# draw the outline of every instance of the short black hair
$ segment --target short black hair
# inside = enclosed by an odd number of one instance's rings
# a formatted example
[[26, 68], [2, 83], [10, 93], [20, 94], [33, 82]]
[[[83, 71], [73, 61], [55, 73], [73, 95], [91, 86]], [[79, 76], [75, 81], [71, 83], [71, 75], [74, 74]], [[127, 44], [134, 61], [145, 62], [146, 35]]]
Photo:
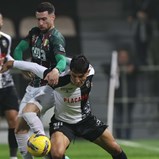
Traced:
[[43, 2], [39, 4], [36, 10], [36, 12], [41, 12], [48, 11], [49, 14], [54, 13], [55, 13], [55, 9], [53, 5], [54, 4], [52, 4], [49, 2]]
[[82, 73], [82, 74], [86, 73], [89, 67], [89, 62], [85, 56], [83, 55], [76, 55], [78, 56], [74, 56], [71, 61], [70, 66], [70, 70], [76, 73]]

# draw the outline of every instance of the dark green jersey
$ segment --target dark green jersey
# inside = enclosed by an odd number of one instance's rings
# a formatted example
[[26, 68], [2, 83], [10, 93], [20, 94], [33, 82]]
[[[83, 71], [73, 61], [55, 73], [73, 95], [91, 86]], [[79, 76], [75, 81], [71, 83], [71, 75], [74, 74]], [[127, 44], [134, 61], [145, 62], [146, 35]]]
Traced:
[[[65, 56], [65, 40], [61, 33], [55, 28], [52, 29], [44, 33], [40, 31], [41, 30], [37, 27], [33, 28], [32, 28], [28, 35], [25, 39], [26, 40], [29, 42], [30, 49], [32, 58], [32, 62], [35, 62], [39, 64], [48, 68], [53, 68], [56, 66], [57, 62], [55, 58], [56, 55], [60, 54]], [[38, 77], [34, 77], [36, 78], [30, 84], [36, 87], [40, 86], [46, 83], [46, 82], [42, 80]]]

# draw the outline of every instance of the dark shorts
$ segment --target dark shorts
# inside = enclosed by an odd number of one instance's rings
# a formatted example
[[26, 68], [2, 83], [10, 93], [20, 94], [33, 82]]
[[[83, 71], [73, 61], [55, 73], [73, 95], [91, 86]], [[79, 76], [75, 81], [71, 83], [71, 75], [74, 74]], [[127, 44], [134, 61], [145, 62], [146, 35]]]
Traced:
[[8, 110], [15, 110], [19, 111], [19, 106], [17, 93], [14, 87], [11, 86], [11, 87], [4, 88], [0, 89], [0, 115], [4, 115], [4, 112]]
[[83, 120], [76, 124], [70, 124], [57, 120], [53, 117], [52, 117], [50, 125], [50, 137], [54, 132], [59, 131], [61, 132], [65, 135], [65, 137], [66, 135], [71, 142], [73, 138], [74, 140], [76, 136], [79, 137], [81, 137], [87, 140], [92, 141], [93, 141], [99, 137], [105, 130], [108, 126], [106, 125], [101, 121], [94, 116], [93, 115], [89, 115]]

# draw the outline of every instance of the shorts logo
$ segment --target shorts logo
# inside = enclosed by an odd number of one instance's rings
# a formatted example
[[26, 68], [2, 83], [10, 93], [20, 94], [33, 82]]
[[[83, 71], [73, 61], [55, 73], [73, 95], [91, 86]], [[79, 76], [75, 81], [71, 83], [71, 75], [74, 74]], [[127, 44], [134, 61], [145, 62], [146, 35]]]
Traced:
[[55, 122], [57, 123], [53, 123], [53, 128], [54, 130], [59, 129], [62, 125], [63, 127], [63, 122]]

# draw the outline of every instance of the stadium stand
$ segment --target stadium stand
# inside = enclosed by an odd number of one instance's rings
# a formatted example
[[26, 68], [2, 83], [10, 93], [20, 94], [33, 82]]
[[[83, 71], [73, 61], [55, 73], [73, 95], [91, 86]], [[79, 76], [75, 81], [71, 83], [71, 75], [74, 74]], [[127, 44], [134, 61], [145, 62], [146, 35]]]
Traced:
[[16, 38], [16, 34], [15, 27], [14, 23], [11, 19], [4, 17], [4, 23], [2, 28], [2, 32], [9, 34], [12, 38]]

